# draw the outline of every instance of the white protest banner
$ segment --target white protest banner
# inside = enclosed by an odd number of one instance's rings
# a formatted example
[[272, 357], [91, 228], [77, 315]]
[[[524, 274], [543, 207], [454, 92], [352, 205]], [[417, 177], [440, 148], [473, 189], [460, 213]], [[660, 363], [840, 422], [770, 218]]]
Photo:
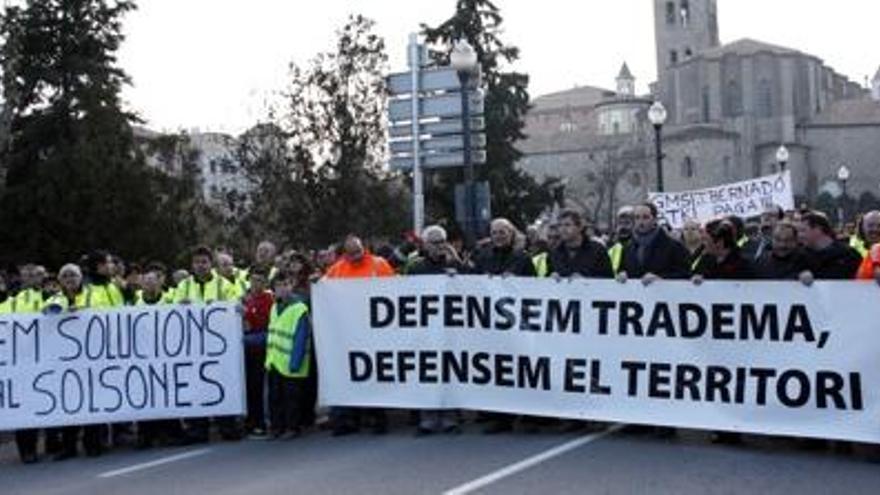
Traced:
[[0, 430], [185, 417], [236, 415], [245, 412], [241, 317], [232, 304], [218, 304], [120, 308], [112, 311], [88, 311], [68, 312], [57, 315], [0, 315]]
[[321, 282], [313, 290], [315, 336], [320, 370], [320, 401], [325, 405], [424, 409], [455, 408], [498, 411], [519, 414], [876, 442], [880, 442], [880, 340], [878, 332], [880, 289], [874, 283], [826, 282], [807, 287], [795, 282], [704, 282], [700, 287], [684, 281], [659, 282], [646, 287], [634, 281], [623, 285], [614, 281], [433, 276]]
[[760, 215], [765, 207], [776, 205], [786, 210], [795, 209], [789, 170], [785, 172], [740, 182], [722, 185], [705, 189], [681, 192], [649, 193], [649, 201], [656, 205], [662, 218], [673, 228], [681, 228], [687, 219], [693, 219], [701, 223], [722, 216], [734, 215], [744, 218]]

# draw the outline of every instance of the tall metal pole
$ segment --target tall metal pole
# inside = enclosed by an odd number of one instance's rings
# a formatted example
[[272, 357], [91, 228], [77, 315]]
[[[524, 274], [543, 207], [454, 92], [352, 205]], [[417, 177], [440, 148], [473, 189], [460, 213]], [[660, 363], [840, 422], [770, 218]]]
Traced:
[[471, 128], [469, 90], [469, 81], [471, 74], [467, 71], [458, 71], [461, 87], [462, 124], [463, 134], [463, 157], [465, 172], [465, 197], [467, 202], [466, 209], [466, 240], [468, 247], [473, 247], [476, 243], [476, 221], [477, 217], [476, 210], [476, 197], [474, 184], [475, 172], [472, 160], [471, 145]]
[[664, 193], [663, 170], [662, 141], [661, 143], [662, 135], [662, 125], [654, 124], [655, 134], [656, 158], [657, 180], [657, 192]]
[[421, 167], [420, 144], [419, 105], [419, 90], [421, 57], [417, 34], [413, 33], [409, 38], [409, 62], [411, 70], [412, 102], [412, 110], [411, 117], [413, 148], [413, 221], [415, 233], [420, 236], [424, 226], [424, 205], [423, 176]]

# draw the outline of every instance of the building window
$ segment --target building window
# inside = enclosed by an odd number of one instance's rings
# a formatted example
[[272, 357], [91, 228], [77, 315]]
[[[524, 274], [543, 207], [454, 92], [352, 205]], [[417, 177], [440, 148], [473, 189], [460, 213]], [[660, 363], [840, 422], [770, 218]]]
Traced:
[[690, 14], [689, 1], [687, 0], [681, 0], [680, 6], [680, 10], [681, 22], [682, 26], [687, 27], [689, 23], [690, 18]]
[[765, 79], [760, 79], [758, 86], [756, 108], [758, 116], [764, 118], [772, 117], [773, 113], [772, 88], [769, 80]]
[[742, 115], [743, 111], [742, 98], [742, 91], [738, 82], [733, 80], [728, 82], [725, 93], [724, 104], [725, 102], [725, 108], [724, 112], [726, 116], [734, 117]]
[[731, 165], [731, 160], [729, 156], [725, 156], [724, 158], [723, 156], [723, 173], [725, 178], [730, 178], [732, 174]]
[[678, 55], [677, 51], [673, 50], [672, 49], [669, 53], [669, 57], [670, 63], [671, 64], [673, 65], [678, 63]]
[[691, 48], [686, 48], [685, 51], [685, 59], [688, 59], [692, 57], [693, 53]]
[[681, 176], [685, 178], [692, 178], [695, 174], [693, 161], [690, 156], [686, 156], [683, 161], [681, 167]]
[[210, 163], [210, 172], [212, 175], [216, 174], [217, 170], [217, 165], [215, 160], [211, 160]]
[[676, 25], [676, 8], [674, 2], [666, 2], [666, 21], [667, 25]]
[[613, 121], [613, 134], [618, 135], [616, 134], [620, 134], [620, 122], [615, 121], [614, 123]]
[[702, 88], [702, 120], [704, 123], [710, 121], [711, 114], [710, 103], [710, 89], [707, 85]]

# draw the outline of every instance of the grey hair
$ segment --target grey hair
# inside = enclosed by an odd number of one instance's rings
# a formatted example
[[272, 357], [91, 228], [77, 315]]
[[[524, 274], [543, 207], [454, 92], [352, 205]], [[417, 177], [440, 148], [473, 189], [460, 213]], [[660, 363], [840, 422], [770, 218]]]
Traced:
[[432, 225], [425, 228], [422, 232], [422, 239], [425, 241], [434, 240], [438, 240], [447, 241], [447, 232], [442, 226], [438, 225]]
[[82, 272], [79, 266], [72, 263], [68, 263], [61, 267], [58, 273], [59, 279], [63, 275], [67, 273], [72, 273], [77, 276], [81, 280], [83, 277]]

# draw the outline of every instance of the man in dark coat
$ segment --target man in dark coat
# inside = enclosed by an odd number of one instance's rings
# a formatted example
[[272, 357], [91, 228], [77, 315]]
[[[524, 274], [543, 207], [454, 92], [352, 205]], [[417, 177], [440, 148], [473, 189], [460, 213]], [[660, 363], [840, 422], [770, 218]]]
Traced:
[[635, 226], [633, 238], [624, 249], [621, 271], [618, 275], [618, 281], [625, 281], [630, 278], [641, 278], [646, 285], [658, 279], [686, 279], [690, 277], [689, 254], [686, 248], [678, 241], [669, 236], [666, 231], [658, 226], [658, 209], [651, 203], [644, 203], [634, 208]]
[[565, 210], [560, 213], [558, 222], [561, 240], [558, 246], [550, 252], [548, 260], [548, 272], [555, 276], [566, 277], [577, 276], [593, 278], [613, 278], [613, 272], [608, 254], [604, 246], [598, 242], [589, 238], [585, 235], [583, 218], [579, 212], [572, 210]]

